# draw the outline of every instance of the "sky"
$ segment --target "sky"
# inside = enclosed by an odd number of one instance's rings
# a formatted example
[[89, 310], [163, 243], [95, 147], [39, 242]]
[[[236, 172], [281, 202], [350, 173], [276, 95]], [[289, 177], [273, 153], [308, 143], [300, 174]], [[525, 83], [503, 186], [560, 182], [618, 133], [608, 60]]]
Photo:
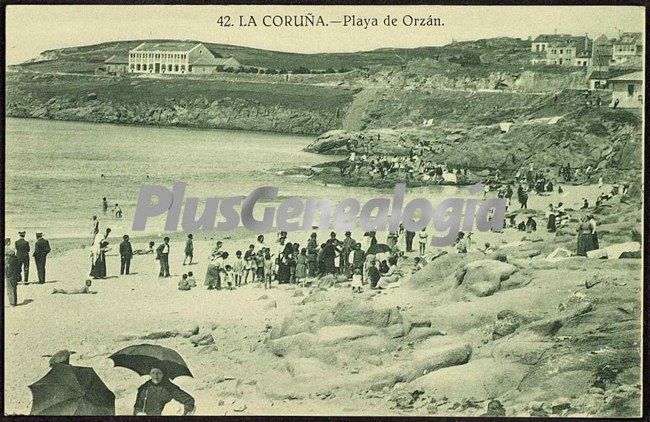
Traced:
[[[644, 8], [624, 6], [249, 6], [234, 6], [90, 5], [9, 5], [6, 9], [6, 64], [16, 64], [35, 57], [46, 50], [112, 41], [140, 39], [186, 39], [302, 53], [363, 51], [386, 47], [413, 47], [443, 45], [455, 40], [461, 41], [504, 36], [525, 38], [543, 33], [564, 33], [615, 36], [619, 30], [644, 32]], [[378, 18], [379, 27], [344, 26], [332, 23], [325, 27], [263, 27], [262, 20], [265, 15], [304, 15], [308, 13], [323, 17], [325, 22], [344, 20], [344, 16], [354, 16], [355, 20]], [[402, 26], [402, 18], [407, 15], [420, 18], [439, 17], [445, 26], [431, 27]], [[231, 23], [237, 23], [240, 16], [253, 16], [259, 26], [240, 26], [224, 27], [219, 25], [219, 16], [231, 16]], [[387, 15], [397, 18], [399, 26], [383, 26], [382, 22]]]

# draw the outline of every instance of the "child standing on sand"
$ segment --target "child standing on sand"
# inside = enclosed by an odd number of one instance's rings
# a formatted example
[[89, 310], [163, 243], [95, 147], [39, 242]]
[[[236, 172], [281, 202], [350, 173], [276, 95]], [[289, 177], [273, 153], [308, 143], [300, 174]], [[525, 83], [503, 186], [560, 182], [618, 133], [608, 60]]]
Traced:
[[236, 257], [233, 264], [233, 271], [234, 283], [235, 287], [240, 287], [244, 270], [244, 262], [242, 258], [242, 251], [238, 250], [236, 253]]
[[254, 249], [254, 244], [249, 245], [249, 249], [245, 252], [244, 257], [244, 284], [247, 284], [249, 275], [251, 276], [251, 282], [255, 281], [256, 263]]
[[233, 288], [233, 269], [232, 265], [228, 264], [225, 267], [224, 276], [228, 290], [232, 290]]
[[357, 292], [361, 293], [362, 289], [362, 270], [360, 269], [353, 269], [354, 273], [352, 277], [351, 288], [352, 286], [352, 291], [353, 293]]
[[264, 276], [265, 270], [264, 272], [265, 262], [265, 249], [261, 248], [255, 256], [256, 276], [255, 280], [258, 282], [264, 282], [265, 280]]
[[188, 234], [186, 242], [184, 251], [185, 255], [185, 257], [182, 265], [186, 265], [186, 261], [189, 257], [189, 262], [190, 266], [192, 264], [193, 254], [193, 236], [192, 234]]
[[420, 256], [424, 256], [426, 252], [426, 246], [428, 237], [428, 233], [426, 232], [426, 228], [423, 228], [421, 232], [419, 234], [419, 252]]
[[266, 248], [263, 264], [264, 263], [263, 269], [264, 285], [264, 289], [271, 288], [271, 282], [273, 278], [273, 267], [274, 261], [273, 263], [272, 257], [268, 248]]

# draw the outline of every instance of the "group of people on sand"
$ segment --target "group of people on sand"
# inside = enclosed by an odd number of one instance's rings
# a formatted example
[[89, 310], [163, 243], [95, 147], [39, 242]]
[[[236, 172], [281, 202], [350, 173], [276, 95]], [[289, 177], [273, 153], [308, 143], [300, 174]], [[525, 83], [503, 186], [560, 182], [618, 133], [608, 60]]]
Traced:
[[[374, 254], [369, 259], [366, 253], [367, 247], [377, 244], [375, 231], [364, 234], [368, 238], [366, 248], [352, 238], [351, 232], [346, 231], [340, 240], [335, 232], [331, 232], [329, 238], [323, 242], [319, 242], [317, 233], [311, 233], [304, 247], [297, 243], [288, 241], [287, 231], [280, 231], [273, 243], [267, 243], [264, 235], [257, 236], [256, 242], [250, 245], [246, 251], [237, 250], [233, 255], [224, 249], [223, 241], [218, 241], [210, 256], [210, 260], [206, 273], [205, 284], [209, 290], [233, 289], [247, 283], [263, 283], [265, 288], [270, 288], [273, 282], [280, 284], [299, 284], [304, 286], [306, 281], [330, 275], [352, 280], [353, 285], [368, 272], [369, 263], [376, 263], [378, 270], [381, 264], [382, 273], [394, 272], [389, 263], [400, 255], [394, 244], [388, 253], [390, 257], [381, 261], [374, 262]], [[389, 234], [387, 241], [392, 242], [393, 234]]]
[[[30, 255], [31, 249], [29, 241], [25, 240], [26, 234], [25, 230], [18, 233], [19, 237], [12, 245], [11, 238], [5, 238], [4, 253], [4, 265], [5, 285], [8, 295], [10, 306], [17, 306], [18, 302], [17, 287], [20, 284], [29, 284]], [[31, 255], [34, 259], [37, 271], [38, 284], [44, 284], [46, 281], [46, 267], [47, 255], [52, 251], [48, 240], [44, 238], [42, 232], [35, 232], [36, 240], [34, 243], [34, 249]]]

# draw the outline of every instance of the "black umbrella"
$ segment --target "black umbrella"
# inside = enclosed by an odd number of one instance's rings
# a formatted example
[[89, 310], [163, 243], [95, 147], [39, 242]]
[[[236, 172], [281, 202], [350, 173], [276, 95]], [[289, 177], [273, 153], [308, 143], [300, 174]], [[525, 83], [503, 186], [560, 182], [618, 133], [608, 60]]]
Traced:
[[47, 374], [29, 387], [32, 393], [33, 399], [31, 415], [76, 416], [106, 416], [115, 415], [115, 396], [97, 375], [93, 368], [74, 366], [66, 364], [55, 364]]
[[368, 248], [367, 253], [369, 255], [375, 255], [379, 253], [383, 253], [390, 252], [392, 248], [385, 244], [375, 244], [373, 245], [372, 245]]
[[164, 375], [171, 379], [181, 376], [193, 376], [182, 357], [174, 350], [157, 345], [147, 344], [142, 344], [127, 347], [113, 354], [109, 358], [113, 360], [116, 366], [124, 367], [135, 371], [140, 375], [149, 374], [152, 368], [157, 368], [161, 369]]

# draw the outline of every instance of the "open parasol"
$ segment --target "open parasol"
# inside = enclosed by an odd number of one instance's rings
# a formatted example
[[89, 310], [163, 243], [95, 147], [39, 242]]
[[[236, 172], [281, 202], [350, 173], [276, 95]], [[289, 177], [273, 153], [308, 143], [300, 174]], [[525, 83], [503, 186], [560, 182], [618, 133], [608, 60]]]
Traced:
[[115, 415], [115, 396], [98, 376], [93, 368], [76, 366], [65, 364], [54, 364], [50, 371], [42, 378], [29, 386], [33, 397], [31, 415], [72, 416], [108, 416]]
[[179, 376], [185, 376], [194, 377], [183, 359], [176, 351], [162, 346], [149, 344], [141, 344], [124, 348], [113, 354], [109, 358], [113, 360], [116, 366], [124, 367], [132, 370], [141, 375], [149, 374], [152, 368], [157, 368], [161, 369], [164, 375], [170, 379], [173, 379]]
[[391, 251], [391, 247], [385, 244], [374, 244], [369, 247], [366, 253], [369, 255], [375, 255], [381, 253], [386, 253]]

